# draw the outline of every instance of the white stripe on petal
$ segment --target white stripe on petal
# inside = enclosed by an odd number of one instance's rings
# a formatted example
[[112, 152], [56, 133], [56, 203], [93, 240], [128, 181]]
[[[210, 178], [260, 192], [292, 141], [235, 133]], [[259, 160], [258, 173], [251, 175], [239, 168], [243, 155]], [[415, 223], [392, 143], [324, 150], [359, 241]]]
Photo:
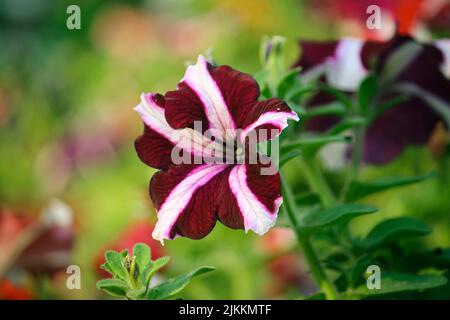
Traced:
[[274, 212], [270, 212], [265, 205], [260, 202], [255, 194], [250, 189], [247, 183], [246, 165], [236, 165], [231, 171], [229, 177], [229, 186], [236, 200], [244, 222], [245, 231], [252, 230], [257, 234], [262, 235], [265, 233], [275, 224], [279, 207], [282, 202], [282, 198], [280, 197], [275, 200], [275, 208]]
[[[287, 119], [291, 119], [295, 121], [299, 121], [299, 117], [294, 111], [288, 112], [281, 112], [271, 111], [262, 114], [256, 121], [248, 126], [242, 130], [240, 137], [240, 141], [244, 141], [244, 137], [245, 138], [249, 132], [262, 125], [267, 124], [273, 125], [279, 129], [279, 134], [288, 126]], [[270, 136], [271, 139], [275, 138], [274, 136]]]
[[351, 38], [343, 38], [338, 44], [333, 57], [326, 58], [326, 74], [328, 83], [333, 86], [339, 89], [349, 91], [356, 91], [361, 81], [367, 76], [368, 72], [364, 66], [362, 61], [361, 52], [364, 45], [363, 40]]
[[[210, 140], [206, 138], [199, 132], [191, 128], [179, 129], [173, 129], [167, 122], [164, 115], [164, 109], [157, 105], [153, 100], [154, 94], [141, 94], [141, 102], [134, 110], [139, 113], [145, 124], [158, 133], [170, 141], [178, 147], [188, 151], [192, 154], [201, 157], [205, 155], [204, 152], [209, 150], [213, 150], [224, 153], [222, 145], [217, 143], [214, 143]], [[210, 144], [214, 144], [214, 149]], [[206, 156], [211, 156], [211, 154], [206, 154]]]
[[444, 39], [442, 40], [438, 40], [435, 42], [435, 46], [439, 49], [440, 49], [444, 57], [444, 61], [441, 67], [442, 73], [448, 78], [450, 78], [450, 39]]
[[182, 82], [185, 82], [198, 96], [201, 101], [202, 101], [205, 113], [212, 127], [219, 130], [225, 134], [227, 129], [235, 129], [235, 125], [220, 89], [218, 88], [217, 84], [211, 76], [208, 70], [208, 62], [201, 54], [198, 58], [197, 63], [188, 67]]
[[197, 189], [203, 186], [216, 176], [227, 168], [227, 165], [202, 165], [190, 172], [170, 193], [162, 204], [158, 212], [158, 220], [152, 234], [153, 238], [159, 241], [163, 244], [165, 239], [170, 239], [170, 233], [179, 216], [189, 203], [193, 195]]

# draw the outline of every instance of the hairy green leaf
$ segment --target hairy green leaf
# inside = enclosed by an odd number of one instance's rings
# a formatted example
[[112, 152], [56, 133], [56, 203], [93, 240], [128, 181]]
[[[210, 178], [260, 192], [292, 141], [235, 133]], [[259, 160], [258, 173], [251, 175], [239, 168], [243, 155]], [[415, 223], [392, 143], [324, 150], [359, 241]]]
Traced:
[[145, 269], [147, 265], [151, 262], [151, 249], [146, 244], [142, 243], [137, 243], [136, 245], [135, 243], [133, 250], [133, 254], [136, 258], [136, 262], [138, 266], [140, 273], [142, 273]]
[[135, 289], [127, 291], [126, 294], [127, 297], [132, 300], [135, 300], [144, 298], [145, 293], [146, 289], [144, 288], [138, 288], [140, 289]]
[[152, 300], [160, 300], [169, 298], [183, 290], [189, 283], [193, 277], [215, 270], [215, 268], [206, 266], [205, 267], [201, 267], [190, 272], [186, 274], [181, 275], [169, 280], [154, 287], [149, 290], [147, 295], [147, 299]]
[[126, 291], [128, 290], [128, 286], [126, 282], [120, 279], [102, 279], [97, 282], [97, 288], [104, 291], [113, 296], [117, 297], [121, 297], [126, 296]]
[[142, 274], [143, 276], [143, 282], [147, 287], [153, 275], [159, 270], [163, 267], [169, 262], [170, 258], [169, 256], [163, 256], [154, 261], [150, 264], [147, 265], [147, 267]]
[[124, 266], [122, 261], [123, 259], [123, 255], [115, 251], [109, 250], [105, 252], [105, 258], [114, 276], [120, 279], [125, 280], [127, 279], [127, 271]]

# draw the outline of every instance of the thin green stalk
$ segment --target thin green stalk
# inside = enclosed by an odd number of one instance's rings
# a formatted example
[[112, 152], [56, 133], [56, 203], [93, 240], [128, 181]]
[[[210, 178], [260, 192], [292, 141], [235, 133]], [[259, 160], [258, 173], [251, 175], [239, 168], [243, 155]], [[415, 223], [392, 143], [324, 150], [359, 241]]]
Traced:
[[355, 136], [352, 154], [353, 152], [352, 159], [352, 180], [354, 180], [358, 178], [359, 174], [359, 170], [361, 166], [362, 158], [363, 154], [363, 146], [365, 130], [364, 127], [359, 127], [354, 130]]
[[339, 298], [339, 295], [332, 282], [328, 278], [309, 240], [309, 236], [303, 234], [299, 228], [299, 224], [296, 217], [295, 212], [298, 212], [293, 193], [289, 185], [283, 175], [281, 179], [284, 199], [285, 199], [285, 210], [289, 218], [297, 237], [298, 242], [314, 277], [320, 287], [321, 291], [325, 294], [326, 298], [330, 300], [335, 300]]
[[318, 164], [311, 159], [303, 157], [300, 161], [304, 169], [303, 171], [305, 175], [306, 179], [312, 190], [317, 193], [320, 198], [323, 205], [326, 208], [332, 207], [336, 203], [336, 199], [331, 190], [318, 166]]
[[339, 298], [338, 293], [335, 288], [333, 283], [329, 280], [325, 272], [321, 266], [320, 262], [311, 244], [308, 237], [300, 237], [299, 242], [301, 246], [306, 259], [307, 260], [312, 272], [322, 291], [325, 295], [328, 300], [335, 300]]
[[363, 147], [365, 131], [365, 127], [354, 128], [354, 139], [352, 153], [352, 161], [350, 171], [346, 180], [340, 196], [340, 201], [345, 201], [346, 196], [352, 181], [358, 180], [359, 174], [359, 170], [361, 166], [363, 155]]

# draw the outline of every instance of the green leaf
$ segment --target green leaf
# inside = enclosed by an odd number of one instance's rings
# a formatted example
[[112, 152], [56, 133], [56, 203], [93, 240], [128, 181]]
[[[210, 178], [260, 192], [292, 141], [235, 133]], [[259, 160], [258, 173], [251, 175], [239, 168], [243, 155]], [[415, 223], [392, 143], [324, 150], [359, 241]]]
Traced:
[[380, 83], [385, 84], [395, 79], [418, 55], [422, 50], [423, 46], [415, 42], [410, 42], [405, 44], [400, 47], [390, 56], [381, 72], [380, 78]]
[[336, 135], [345, 131], [349, 129], [362, 126], [366, 124], [366, 120], [364, 118], [355, 116], [344, 119], [336, 124], [336, 125], [332, 127], [326, 131], [326, 135]]
[[297, 87], [300, 84], [298, 80], [301, 68], [295, 68], [286, 72], [286, 73], [280, 81], [277, 88], [277, 96], [281, 99], [285, 99], [287, 96], [288, 92], [292, 91], [292, 89]]
[[147, 265], [151, 262], [151, 251], [147, 244], [141, 243], [137, 243], [136, 245], [135, 243], [133, 250], [133, 254], [136, 258], [136, 262], [138, 266], [139, 270], [141, 274], [145, 269]]
[[399, 218], [395, 218], [383, 221], [374, 227], [367, 236], [359, 245], [364, 248], [369, 249], [384, 244], [404, 238], [423, 236], [428, 234], [432, 231], [430, 227], [421, 221], [410, 217], [403, 217]]
[[365, 205], [353, 204], [343, 204], [321, 211], [317, 210], [313, 210], [309, 212], [302, 217], [299, 222], [299, 227], [304, 230], [310, 231], [314, 231], [322, 228], [341, 223], [362, 215], [369, 214], [376, 212], [378, 209], [374, 207]]
[[112, 269], [108, 263], [109, 262], [106, 262], [100, 266], [100, 268], [106, 271], [112, 275], [114, 274], [113, 270]]
[[97, 288], [104, 291], [113, 296], [117, 297], [121, 297], [126, 296], [126, 292], [128, 289], [126, 282], [120, 279], [102, 279], [97, 282]]
[[300, 150], [292, 150], [286, 153], [281, 155], [279, 162], [279, 167], [281, 167], [292, 159], [296, 158], [296, 157], [300, 156], [301, 152]]
[[322, 83], [319, 83], [318, 85], [320, 89], [331, 95], [332, 95], [339, 101], [349, 110], [353, 110], [353, 103], [351, 99], [345, 93], [338, 89], [327, 85]]
[[123, 255], [115, 251], [109, 250], [105, 252], [105, 256], [106, 260], [111, 268], [111, 272], [112, 271], [114, 276], [120, 279], [125, 280], [127, 279], [127, 271], [124, 266], [122, 261], [123, 259]]
[[420, 182], [435, 176], [436, 174], [433, 172], [423, 176], [411, 177], [394, 177], [367, 182], [362, 182], [354, 181], [351, 183], [345, 198], [346, 202], [354, 202], [354, 201], [369, 195], [375, 193], [397, 187], [408, 185], [415, 183]]
[[378, 84], [377, 79], [375, 75], [371, 74], [364, 79], [361, 83], [358, 93], [360, 113], [362, 115], [367, 115], [371, 105], [378, 90]]
[[305, 109], [297, 103], [290, 100], [286, 100], [286, 102], [291, 110], [295, 111], [301, 119], [302, 119], [305, 113], [306, 113], [306, 109]]
[[390, 99], [373, 109], [369, 116], [369, 118], [367, 122], [370, 124], [382, 114], [387, 111], [411, 99], [409, 94], [403, 94]]
[[333, 102], [323, 105], [316, 106], [312, 108], [307, 109], [305, 114], [303, 115], [304, 120], [310, 119], [314, 117], [328, 115], [342, 116], [345, 115], [346, 109], [344, 105], [341, 102], [337, 101], [333, 101]]
[[332, 143], [338, 142], [345, 143], [350, 143], [353, 138], [345, 136], [338, 135], [333, 136], [322, 136], [307, 138], [302, 138], [294, 142], [290, 142], [285, 144], [281, 147], [281, 154], [286, 153], [292, 150], [298, 149], [302, 149], [303, 153], [310, 155], [312, 155], [318, 151], [322, 147], [327, 144]]
[[204, 266], [206, 267], [201, 267], [186, 274], [181, 275], [175, 278], [169, 280], [154, 287], [149, 290], [147, 295], [147, 299], [152, 300], [160, 300], [169, 298], [183, 290], [189, 283], [193, 277], [215, 270], [215, 267]]
[[415, 271], [431, 267], [437, 269], [444, 269], [450, 270], [450, 249], [437, 248], [433, 250], [421, 251], [417, 252], [417, 251], [410, 253], [401, 260], [400, 265], [405, 269], [411, 270], [415, 270]]
[[313, 294], [304, 298], [303, 300], [326, 300], [326, 295], [324, 293], [320, 292]]
[[317, 193], [309, 192], [304, 192], [306, 193], [301, 193], [297, 195], [296, 195], [295, 199], [297, 204], [300, 205], [313, 205], [320, 204], [320, 198], [318, 194]]
[[372, 260], [368, 255], [364, 254], [356, 260], [350, 267], [349, 277], [350, 283], [350, 285], [354, 288], [365, 282], [364, 275], [366, 275], [366, 271], [368, 267], [369, 266], [375, 264], [373, 260]]
[[262, 88], [266, 86], [266, 84], [268, 76], [268, 71], [265, 69], [263, 69], [254, 74], [254, 78], [257, 82], [260, 88]]
[[425, 274], [419, 275], [403, 273], [386, 273], [381, 272], [381, 289], [368, 289], [367, 285], [363, 285], [354, 290], [353, 293], [360, 296], [370, 296], [393, 293], [407, 291], [420, 291], [445, 285], [447, 283], [447, 279], [443, 276], [431, 274]]
[[142, 275], [143, 275], [143, 281], [146, 287], [149, 283], [153, 275], [159, 270], [163, 267], [169, 262], [170, 258], [169, 256], [163, 256], [154, 261], [150, 264], [148, 264]]
[[140, 289], [135, 289], [127, 291], [126, 295], [129, 299], [134, 300], [145, 298], [144, 297], [146, 289], [147, 288], [138, 288]]
[[428, 91], [423, 89], [416, 85], [409, 83], [395, 85], [395, 89], [401, 92], [413, 95], [421, 99], [431, 108], [438, 114], [443, 118], [448, 127], [450, 127], [450, 104], [446, 101], [445, 101]]
[[316, 92], [319, 90], [316, 86], [312, 86], [312, 85], [307, 86], [305, 85], [306, 86], [301, 86], [295, 90], [293, 90], [287, 94], [286, 100], [290, 100], [295, 101], [302, 99], [305, 95]]

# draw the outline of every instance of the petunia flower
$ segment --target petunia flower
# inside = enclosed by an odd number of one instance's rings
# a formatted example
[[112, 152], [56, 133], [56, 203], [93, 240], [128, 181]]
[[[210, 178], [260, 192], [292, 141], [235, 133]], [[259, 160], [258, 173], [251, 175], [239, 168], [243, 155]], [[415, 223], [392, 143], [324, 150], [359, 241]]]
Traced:
[[[248, 141], [256, 135], [257, 142], [274, 139], [286, 127], [288, 119], [298, 120], [297, 115], [280, 99], [257, 100], [260, 93], [258, 85], [250, 75], [235, 70], [228, 66], [213, 66], [201, 55], [195, 65], [189, 66], [176, 91], [170, 91], [163, 95], [150, 93], [141, 95], [141, 102], [135, 109], [140, 115], [145, 124], [144, 133], [134, 143], [140, 159], [149, 166], [161, 170], [152, 176], [150, 184], [150, 195], [158, 213], [158, 220], [152, 234], [155, 239], [161, 241], [181, 236], [197, 239], [205, 237], [213, 228], [217, 220], [231, 228], [250, 230], [262, 235], [274, 225], [282, 199], [280, 189], [280, 178], [277, 171], [268, 170], [272, 165], [266, 158], [256, 153], [256, 146]], [[173, 155], [181, 155], [182, 161], [178, 158]], [[262, 134], [270, 130], [270, 135]]]
[[[301, 42], [302, 55], [295, 65], [303, 67], [303, 75], [314, 74], [318, 79], [346, 92], [351, 96], [358, 88], [362, 79], [369, 74], [371, 69], [379, 75], [394, 52], [403, 45], [413, 42], [421, 47], [419, 54], [392, 80], [392, 87], [399, 84], [412, 84], [431, 93], [445, 102], [450, 102], [450, 46], [448, 40], [439, 40], [429, 44], [422, 44], [409, 37], [403, 36], [397, 36], [387, 42], [366, 41], [353, 38], [345, 38], [340, 41], [332, 42]], [[364, 161], [375, 164], [383, 164], [391, 161], [400, 154], [406, 145], [418, 145], [426, 143], [432, 131], [440, 119], [439, 115], [422, 100], [420, 96], [412, 96], [410, 99], [385, 112], [374, 121], [366, 131], [365, 140]], [[322, 131], [327, 129], [338, 121], [335, 117], [325, 116], [311, 119], [307, 124], [308, 129], [315, 131]], [[320, 94], [311, 100], [309, 107], [312, 108], [317, 105], [325, 103], [334, 98]], [[382, 94], [381, 100], [386, 100], [392, 97], [393, 92], [386, 92]]]

